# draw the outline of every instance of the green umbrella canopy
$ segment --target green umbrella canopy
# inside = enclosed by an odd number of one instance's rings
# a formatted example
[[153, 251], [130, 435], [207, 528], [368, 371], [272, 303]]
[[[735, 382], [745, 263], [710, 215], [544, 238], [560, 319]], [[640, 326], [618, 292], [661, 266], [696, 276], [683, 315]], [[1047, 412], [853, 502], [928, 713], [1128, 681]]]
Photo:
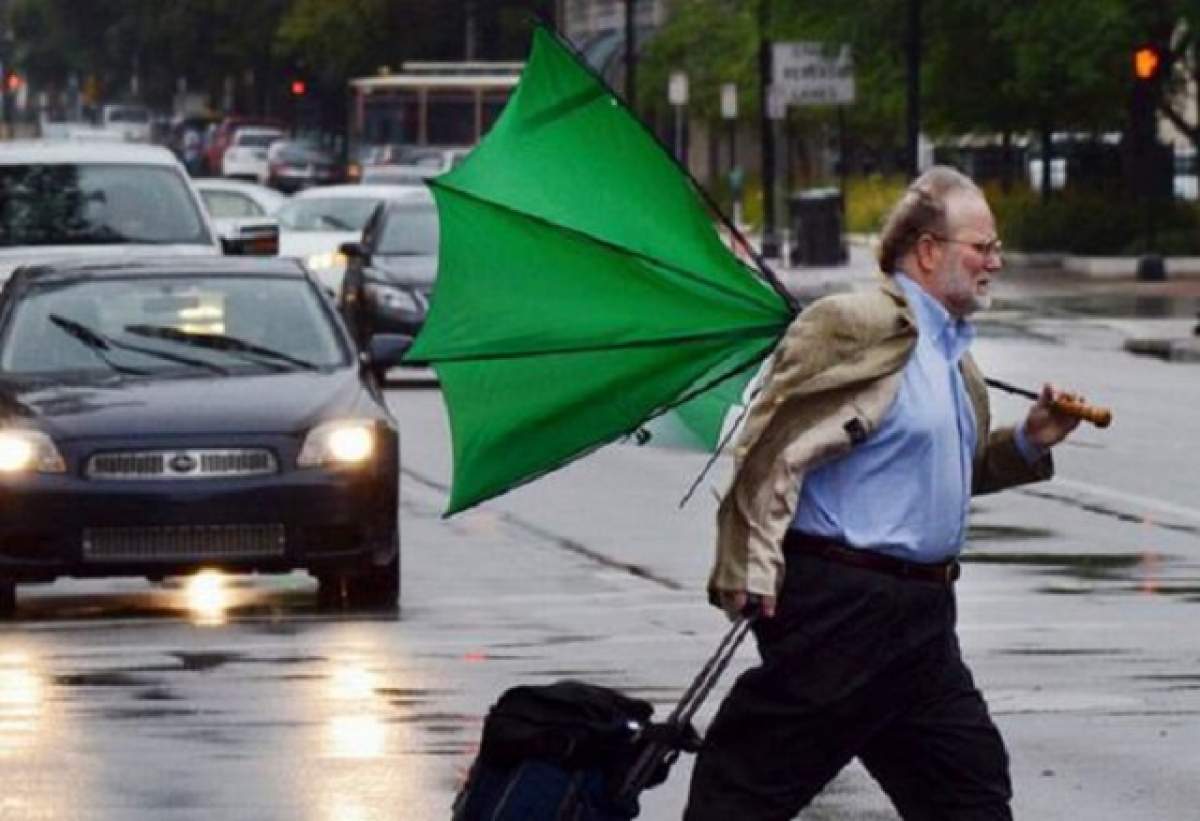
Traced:
[[647, 419], [685, 402], [691, 406], [730, 377], [747, 374], [773, 347], [793, 315], [788, 302], [725, 248], [691, 181], [600, 80], [549, 32], [539, 28], [522, 79], [488, 136], [457, 169], [430, 182], [440, 214], [439, 272], [427, 321], [407, 357], [432, 364], [439, 376], [450, 419], [455, 474], [448, 514], [457, 512], [539, 476], [637, 428]]

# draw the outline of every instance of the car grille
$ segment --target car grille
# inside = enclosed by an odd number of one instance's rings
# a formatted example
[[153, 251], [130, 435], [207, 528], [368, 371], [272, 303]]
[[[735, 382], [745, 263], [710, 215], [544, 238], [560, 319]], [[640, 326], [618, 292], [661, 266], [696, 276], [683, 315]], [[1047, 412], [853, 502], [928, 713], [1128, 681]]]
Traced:
[[277, 473], [278, 465], [273, 453], [265, 449], [203, 449], [193, 450], [102, 453], [92, 456], [88, 462], [86, 472], [87, 478], [101, 480], [120, 480], [143, 479], [174, 480], [217, 478], [263, 475]]
[[103, 561], [125, 560], [154, 561], [263, 558], [284, 556], [285, 548], [285, 527], [281, 524], [228, 524], [222, 525], [161, 526], [84, 529], [82, 551], [84, 560]]

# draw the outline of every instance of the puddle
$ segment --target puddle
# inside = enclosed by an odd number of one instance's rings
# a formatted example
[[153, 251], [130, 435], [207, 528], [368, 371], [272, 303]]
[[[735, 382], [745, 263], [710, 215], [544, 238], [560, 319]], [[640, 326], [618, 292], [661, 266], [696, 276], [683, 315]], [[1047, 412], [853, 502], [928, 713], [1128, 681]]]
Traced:
[[975, 551], [968, 551], [959, 558], [965, 564], [983, 564], [1014, 565], [1040, 568], [1050, 572], [1060, 573], [1084, 580], [1128, 580], [1132, 574], [1126, 572], [1144, 565], [1146, 557], [1143, 553], [1110, 554], [992, 553]]
[[230, 662], [242, 660], [242, 655], [238, 653], [222, 653], [218, 652], [202, 653], [195, 653], [179, 651], [169, 654], [181, 662], [183, 670], [204, 672], [218, 668]]
[[998, 651], [998, 655], [1029, 656], [1067, 657], [1099, 657], [1129, 655], [1131, 651], [1115, 648], [1058, 648], [1032, 647], [1030, 648], [1015, 648]]
[[98, 671], [89, 673], [63, 674], [54, 676], [52, 680], [55, 685], [63, 687], [143, 687], [152, 685], [151, 681], [135, 676], [123, 671]]
[[507, 642], [491, 645], [497, 648], [508, 649], [523, 649], [585, 643], [600, 641], [604, 637], [584, 635], [562, 635], [558, 636], [552, 636], [536, 641]]
[[968, 542], [992, 540], [1025, 540], [1051, 538], [1056, 535], [1054, 531], [1045, 528], [1029, 527], [1010, 525], [970, 525], [968, 532]]
[[184, 708], [134, 708], [109, 708], [102, 711], [102, 717], [109, 720], [134, 720], [172, 718], [191, 718], [200, 714], [200, 710]]
[[1099, 294], [1039, 297], [1037, 301], [1038, 307], [1053, 310], [1059, 310], [1096, 317], [1150, 319], [1179, 318], [1194, 318], [1200, 309], [1200, 298], [1194, 297], [1145, 294]]

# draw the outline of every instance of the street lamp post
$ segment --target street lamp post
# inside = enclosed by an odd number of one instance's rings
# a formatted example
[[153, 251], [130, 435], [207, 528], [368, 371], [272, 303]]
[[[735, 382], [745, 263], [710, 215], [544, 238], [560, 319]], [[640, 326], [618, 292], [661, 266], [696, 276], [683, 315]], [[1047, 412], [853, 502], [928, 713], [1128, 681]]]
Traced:
[[636, 111], [636, 69], [635, 0], [625, 0], [624, 8], [625, 48], [624, 58], [625, 64], [625, 96], [627, 105], [631, 111]]
[[775, 200], [775, 155], [774, 124], [769, 111], [769, 102], [772, 73], [771, 44], [766, 34], [769, 21], [769, 0], [761, 0], [758, 7], [759, 27], [760, 134], [761, 142], [761, 165], [763, 216], [763, 229], [761, 241], [761, 253], [764, 258], [777, 258], [779, 251], [776, 229]]
[[724, 83], [721, 88], [721, 114], [727, 125], [728, 153], [728, 176], [731, 192], [732, 212], [732, 218], [735, 225], [739, 225], [741, 221], [741, 199], [742, 175], [737, 163], [737, 149], [736, 145], [737, 133], [737, 87], [735, 83]]
[[670, 73], [668, 89], [668, 99], [674, 110], [674, 152], [677, 160], [686, 167], [687, 163], [687, 146], [684, 137], [685, 119], [684, 114], [688, 99], [688, 75], [682, 71], [674, 71]]

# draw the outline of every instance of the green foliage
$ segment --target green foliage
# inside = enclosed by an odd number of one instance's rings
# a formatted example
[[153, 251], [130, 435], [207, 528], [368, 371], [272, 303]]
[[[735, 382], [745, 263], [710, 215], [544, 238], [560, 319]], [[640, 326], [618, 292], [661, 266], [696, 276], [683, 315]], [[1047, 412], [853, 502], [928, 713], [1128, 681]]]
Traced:
[[668, 108], [667, 90], [670, 73], [682, 69], [689, 77], [689, 110], [692, 116], [715, 120], [720, 117], [720, 85], [729, 82], [737, 83], [739, 116], [744, 119], [756, 116], [758, 101], [757, 49], [758, 33], [751, 5], [743, 0], [672, 0], [670, 20], [647, 45], [638, 62], [637, 91], [640, 111]]
[[875, 233], [880, 230], [887, 213], [904, 192], [908, 182], [902, 177], [892, 176], [871, 175], [866, 177], [853, 177], [847, 181], [846, 204], [846, 230], [853, 233]]

